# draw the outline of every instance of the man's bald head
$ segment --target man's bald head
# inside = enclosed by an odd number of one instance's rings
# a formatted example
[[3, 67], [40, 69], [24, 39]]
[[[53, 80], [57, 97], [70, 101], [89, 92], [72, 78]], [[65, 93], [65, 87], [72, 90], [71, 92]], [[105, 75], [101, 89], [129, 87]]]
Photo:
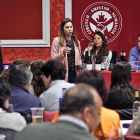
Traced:
[[99, 95], [96, 90], [92, 87], [85, 84], [79, 84], [74, 87], [68, 90], [66, 94], [65, 95], [60, 107], [60, 115], [69, 115], [74, 117], [80, 119], [86, 123], [88, 127], [90, 132], [94, 131], [97, 126], [99, 122], [99, 117], [102, 104], [102, 101]]
[[98, 103], [98, 100], [100, 100], [100, 98], [96, 90], [92, 87], [85, 84], [77, 84], [76, 86], [68, 90], [67, 93], [66, 93], [61, 105], [60, 109], [60, 113], [61, 115], [64, 114], [73, 114], [82, 113], [82, 112], [85, 107], [89, 107], [93, 112]]

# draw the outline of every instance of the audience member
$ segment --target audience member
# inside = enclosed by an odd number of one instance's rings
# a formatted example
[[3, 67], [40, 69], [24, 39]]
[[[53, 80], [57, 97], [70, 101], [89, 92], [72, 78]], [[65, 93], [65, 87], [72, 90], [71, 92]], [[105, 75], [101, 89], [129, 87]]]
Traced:
[[62, 97], [62, 88], [66, 88], [68, 89], [76, 85], [74, 84], [69, 83], [64, 80], [65, 79], [66, 71], [65, 65], [59, 61], [55, 60], [49, 60], [41, 67], [42, 77], [45, 87], [47, 90], [43, 93], [42, 93], [40, 97], [39, 96], [42, 106], [43, 107], [44, 107], [46, 111], [57, 112], [59, 109], [59, 98]]
[[26, 66], [28, 68], [29, 68], [30, 71], [30, 66], [30, 62], [29, 62], [25, 59], [18, 59], [16, 60], [11, 64], [11, 68], [15, 66], [20, 64]]
[[[101, 123], [98, 127], [94, 134], [94, 135], [100, 139], [101, 137], [108, 138], [109, 138], [110, 132], [112, 127], [120, 127], [120, 119], [118, 114], [113, 110], [108, 109], [104, 107], [102, 107], [101, 111], [101, 115], [100, 117]], [[107, 89], [105, 83], [104, 78], [102, 74], [96, 71], [92, 71], [94, 70], [90, 71], [87, 71], [80, 74], [78, 76], [76, 80], [76, 83], [84, 83], [89, 85], [95, 88], [99, 94], [104, 104], [105, 100], [106, 102], [107, 96]], [[58, 113], [57, 113], [53, 120], [52, 121], [52, 122], [56, 122], [57, 121], [59, 117]], [[100, 132], [102, 128], [103, 134], [101, 133]], [[101, 125], [101, 129], [100, 127]]]
[[129, 61], [140, 61], [140, 33], [137, 37], [137, 46], [133, 47], [130, 51], [129, 56]]
[[31, 112], [30, 108], [33, 107], [40, 107], [41, 105], [39, 99], [35, 96], [30, 94], [30, 92], [28, 90], [31, 84], [32, 76], [32, 74], [30, 70], [26, 67], [22, 65], [15, 65], [15, 66], [11, 68], [9, 75], [9, 81], [11, 88], [11, 96], [10, 103], [13, 104], [15, 112], [18, 112], [25, 116], [28, 114], [31, 114]]
[[0, 134], [4, 134], [6, 136], [6, 140], [13, 140], [15, 135], [23, 129], [26, 125], [26, 123], [23, 117], [18, 113], [8, 113], [9, 101], [11, 93], [10, 92], [10, 87], [8, 83], [0, 78]]
[[135, 99], [135, 95], [134, 97], [135, 92], [135, 88], [130, 84], [131, 80], [131, 66], [126, 62], [118, 62], [114, 67], [111, 76], [111, 82], [110, 91], [108, 95], [108, 98], [104, 106], [111, 109], [132, 109], [133, 103]]
[[10, 69], [6, 69], [6, 70], [0, 73], [0, 78], [6, 81], [8, 81], [9, 77], [9, 75]]
[[20, 64], [25, 66], [30, 69], [30, 64], [27, 60], [23, 59], [18, 59], [14, 61], [10, 66], [11, 67], [7, 69], [0, 74], [0, 78], [4, 79], [4, 80], [8, 81], [9, 77], [9, 72], [12, 66], [13, 68], [15, 65], [19, 65]]
[[[84, 83], [90, 85], [96, 89], [100, 96], [103, 102], [103, 104], [104, 104], [107, 98], [107, 88], [105, 83], [104, 78], [102, 74], [94, 70], [90, 70], [92, 71], [87, 71], [82, 73], [77, 77], [76, 82], [77, 83]], [[95, 132], [95, 136], [96, 136], [100, 139], [102, 137], [109, 138], [110, 132], [112, 127], [120, 127], [120, 121], [119, 114], [117, 113], [113, 110], [108, 109], [104, 107], [102, 107], [101, 112], [100, 121], [101, 119], [101, 129], [99, 125], [97, 129]], [[100, 133], [102, 128], [103, 133], [101, 137]]]
[[44, 140], [48, 139], [53, 140], [59, 139], [58, 140], [96, 140], [96, 138], [89, 133], [93, 131], [96, 129], [96, 128], [99, 122], [99, 116], [102, 103], [101, 99], [95, 90], [91, 87], [87, 85], [83, 84], [80, 84], [76, 86], [67, 91], [66, 95], [65, 95], [60, 108], [60, 115], [61, 115], [59, 119], [56, 123], [43, 123], [31, 125], [27, 126], [17, 137], [16, 140], [23, 140], [27, 139], [40, 140]]
[[31, 71], [33, 74], [33, 76], [32, 85], [31, 85], [33, 90], [31, 91], [30, 89], [30, 92], [33, 92], [31, 93], [39, 97], [41, 94], [42, 93], [45, 91], [45, 87], [43, 81], [41, 77], [41, 71], [40, 70], [41, 66], [46, 62], [44, 60], [38, 59], [40, 60], [36, 60], [32, 62], [31, 63]]

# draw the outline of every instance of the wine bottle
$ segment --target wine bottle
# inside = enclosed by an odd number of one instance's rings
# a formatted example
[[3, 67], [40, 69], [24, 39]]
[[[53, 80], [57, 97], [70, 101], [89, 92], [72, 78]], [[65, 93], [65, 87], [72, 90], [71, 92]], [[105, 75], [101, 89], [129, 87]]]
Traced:
[[132, 111], [133, 115], [133, 119], [137, 116], [138, 110], [140, 107], [140, 102], [139, 95], [139, 91], [136, 90], [135, 93], [135, 103], [134, 101]]
[[96, 57], [95, 51], [94, 51], [91, 58], [92, 60], [92, 69], [95, 69], [95, 65]]
[[82, 66], [84, 63], [84, 51], [82, 51], [81, 59], [82, 61]]
[[112, 53], [112, 57], [110, 63], [110, 70], [113, 70], [114, 65], [115, 65], [118, 60], [117, 59], [117, 52], [113, 51]]
[[139, 91], [135, 91], [135, 101], [139, 101], [140, 100], [139, 95]]
[[100, 71], [101, 71], [101, 63], [100, 59], [99, 52], [97, 52], [97, 55], [95, 63], [95, 70]]
[[86, 60], [86, 70], [92, 70], [92, 65], [91, 54], [89, 50], [88, 52], [88, 58]]
[[120, 62], [126, 62], [126, 52], [122, 51], [120, 53]]
[[116, 54], [115, 63], [119, 62], [118, 57], [118, 52], [116, 52]]

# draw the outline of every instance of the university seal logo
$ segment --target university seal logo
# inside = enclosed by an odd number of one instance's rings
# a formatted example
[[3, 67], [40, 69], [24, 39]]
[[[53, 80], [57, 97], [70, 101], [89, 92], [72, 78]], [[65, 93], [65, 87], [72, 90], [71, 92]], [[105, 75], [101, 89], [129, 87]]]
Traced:
[[83, 13], [81, 19], [81, 27], [83, 32], [86, 37], [90, 40], [92, 39], [93, 35], [96, 31], [100, 31], [105, 34], [106, 38], [108, 43], [113, 41], [120, 33], [122, 28], [122, 18], [120, 13], [117, 8], [113, 5], [107, 2], [95, 2], [97, 3], [93, 3], [86, 8]]

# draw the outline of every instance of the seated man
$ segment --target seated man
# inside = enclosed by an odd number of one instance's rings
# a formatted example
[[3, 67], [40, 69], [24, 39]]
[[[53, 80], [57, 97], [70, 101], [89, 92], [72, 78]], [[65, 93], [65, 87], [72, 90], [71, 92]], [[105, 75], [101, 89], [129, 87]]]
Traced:
[[[140, 33], [137, 38], [137, 46], [133, 47], [130, 51], [129, 56], [129, 62], [134, 61], [140, 61]], [[134, 70], [136, 66], [135, 65], [137, 64], [133, 64], [133, 68]], [[137, 68], [140, 69], [140, 66]], [[140, 64], [139, 63], [139, 65], [140, 65]], [[132, 68], [132, 65], [131, 66]]]
[[32, 77], [33, 77], [31, 72], [27, 67], [20, 65], [16, 65], [16, 66], [11, 68], [9, 75], [9, 81], [11, 88], [11, 93], [10, 104], [13, 104], [14, 110], [16, 112], [18, 112], [25, 116], [28, 114], [31, 114], [31, 112], [30, 108], [35, 107], [40, 107], [41, 105], [40, 100], [35, 96], [30, 94], [30, 92], [28, 90], [31, 84]]
[[[93, 134], [100, 139], [104, 137], [106, 139], [108, 139], [110, 135], [110, 130], [111, 132], [112, 127], [120, 127], [120, 121], [119, 114], [118, 114], [113, 110], [108, 109], [104, 107], [101, 108], [100, 117], [100, 122], [101, 122], [97, 128], [97, 129]], [[90, 71], [86, 71], [78, 75], [78, 76], [76, 80], [76, 84], [78, 83], [82, 83], [90, 85], [94, 88], [96, 89], [100, 96], [104, 104], [107, 98], [108, 93], [107, 92], [107, 87], [106, 87], [103, 75], [100, 72], [93, 70]], [[52, 121], [52, 122], [56, 122], [59, 118], [59, 114], [57, 113]]]
[[44, 107], [46, 111], [57, 112], [59, 109], [59, 98], [62, 97], [62, 89], [64, 88], [68, 89], [74, 86], [75, 86], [75, 84], [71, 84], [65, 81], [66, 70], [65, 65], [60, 62], [61, 61], [53, 60], [49, 60], [41, 67], [42, 77], [45, 87], [47, 90], [39, 97], [42, 105], [42, 107]]
[[59, 120], [55, 123], [43, 123], [31, 125], [28, 126], [20, 133], [19, 134], [15, 140], [24, 140], [28, 139], [35, 140], [57, 140], [55, 139], [62, 140], [97, 140], [95, 137], [90, 134], [93, 130], [94, 131], [99, 123], [99, 117], [102, 104], [101, 98], [99, 96], [96, 90], [94, 89], [90, 86], [84, 84], [80, 84], [68, 90], [64, 97], [64, 98], [60, 107], [60, 116]]

